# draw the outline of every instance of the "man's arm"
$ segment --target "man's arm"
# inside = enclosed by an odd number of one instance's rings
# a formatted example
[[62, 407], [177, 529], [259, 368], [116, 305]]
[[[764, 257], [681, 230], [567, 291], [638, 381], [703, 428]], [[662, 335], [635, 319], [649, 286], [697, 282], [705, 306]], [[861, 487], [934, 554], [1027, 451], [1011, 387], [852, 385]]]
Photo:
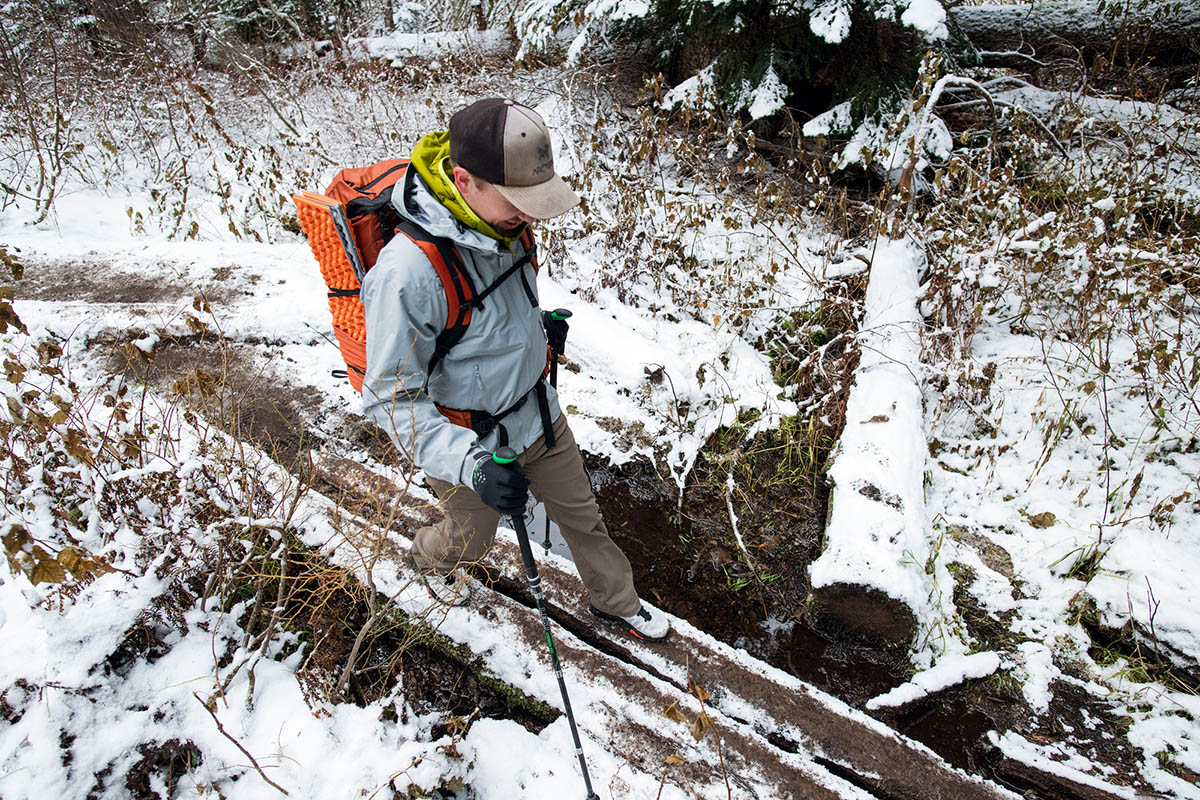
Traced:
[[448, 310], [443, 287], [425, 255], [409, 241], [395, 240], [381, 254], [378, 262], [368, 273], [362, 287], [362, 298], [366, 312], [367, 370], [362, 389], [364, 414], [386, 430], [399, 450], [431, 477], [470, 486], [475, 462], [487, 452], [478, 445], [475, 431], [451, 423], [440, 413], [424, 389], [427, 365], [434, 351], [436, 339], [445, 326]]

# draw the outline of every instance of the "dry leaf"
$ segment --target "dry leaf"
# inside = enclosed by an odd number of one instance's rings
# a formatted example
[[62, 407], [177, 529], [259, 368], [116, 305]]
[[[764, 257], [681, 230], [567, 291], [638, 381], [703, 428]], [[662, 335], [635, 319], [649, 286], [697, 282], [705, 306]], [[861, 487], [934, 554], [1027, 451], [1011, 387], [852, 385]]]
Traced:
[[665, 759], [664, 764], [667, 765], [682, 765], [686, 763], [685, 759], [677, 753], [672, 753]]
[[1047, 511], [1030, 516], [1028, 520], [1031, 526], [1038, 529], [1043, 529], [1048, 528], [1055, 524], [1056, 518], [1052, 512]]
[[704, 702], [711, 698], [711, 693], [707, 692], [703, 687], [697, 684], [694, 684], [691, 692], [696, 698], [702, 702]]
[[687, 720], [683, 713], [677, 708], [677, 702], [673, 702], [663, 710], [663, 716], [677, 722], [686, 723]]
[[702, 712], [692, 724], [690, 728], [690, 733], [697, 742], [701, 740], [714, 726], [710, 717], [706, 713]]

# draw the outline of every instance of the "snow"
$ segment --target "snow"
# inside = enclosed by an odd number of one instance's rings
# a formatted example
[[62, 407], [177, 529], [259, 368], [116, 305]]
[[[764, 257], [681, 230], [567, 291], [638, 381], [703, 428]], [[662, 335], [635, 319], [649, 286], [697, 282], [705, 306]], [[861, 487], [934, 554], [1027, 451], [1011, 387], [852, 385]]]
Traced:
[[915, 305], [924, 258], [910, 242], [881, 239], [860, 255], [871, 262], [864, 317], [859, 336], [860, 357], [847, 405], [845, 427], [827, 474], [833, 485], [825, 551], [809, 567], [814, 590], [843, 583], [873, 587], [909, 607], [917, 619], [929, 618], [931, 586], [925, 567], [930, 555], [923, 492], [926, 453], [921, 389], [921, 322]]
[[669, 90], [664, 95], [660, 105], [665, 109], [671, 109], [681, 106], [698, 108], [703, 107], [715, 108], [715, 64], [711, 64], [702, 70]]
[[[1001, 670], [1011, 670], [1033, 712], [1049, 712], [1066, 663], [1085, 664], [1130, 714], [1130, 742], [1144, 753], [1143, 774], [1157, 791], [1193, 797], [1196, 790], [1160, 763], [1158, 754], [1200, 772], [1200, 703], [1186, 693], [1132, 681], [1120, 663], [1096, 669], [1076, 614], [1088, 601], [1109, 628], [1137, 622], [1141, 646], [1154, 647], [1146, 632], [1185, 657], [1200, 658], [1200, 608], [1192, 601], [1197, 543], [1194, 498], [1166, 506], [1194, 488], [1200, 457], [1171, 426], [1159, 434], [1125, 374], [1114, 378], [1107, 429], [1087, 435], [1071, 424], [1055, 446], [1045, 438], [1068, 404], [1095, 422], [1101, 418], [1099, 391], [1086, 391], [1086, 357], [1068, 343], [1041, 340], [1008, 324], [1022, 309], [985, 314], [967, 355], [976, 373], [996, 364], [992, 401], [941, 409], [922, 355], [923, 253], [912, 241], [882, 237], [850, 252], [828, 247], [824, 233], [758, 226], [732, 231], [713, 213], [687, 245], [708, 271], [700, 282], [670, 271], [615, 278], [602, 237], [572, 239], [541, 286], [545, 306], [573, 309], [568, 355], [581, 371], [561, 373], [561, 393], [582, 448], [618, 464], [648, 458], [682, 486], [706, 438], [747, 411], [761, 411], [760, 430], [795, 412], [755, 342], [773, 318], [765, 313], [734, 326], [740, 305], [718, 303], [725, 289], [756, 293], [769, 308], [802, 308], [820, 296], [820, 281], [870, 273], [858, 342], [862, 355], [847, 411], [847, 427], [828, 474], [835, 485], [827, 551], [811, 566], [813, 586], [865, 582], [914, 610], [920, 627], [911, 681], [870, 701], [870, 709], [894, 708]], [[7, 799], [88, 795], [95, 773], [136, 760], [139, 744], [176, 738], [197, 743], [206, 760], [187, 773], [176, 794], [203, 794], [236, 774], [238, 798], [277, 797], [197, 699], [216, 696], [216, 650], [236, 663], [248, 663], [235, 608], [192, 606], [158, 658], [118, 668], [107, 662], [131, 628], [153, 610], [169, 581], [139, 559], [139, 549], [156, 546], [181, 510], [138, 498], [150, 531], [117, 526], [94, 503], [81, 505], [83, 538], [66, 542], [53, 514], [52, 466], [34, 465], [19, 519], [4, 505], [0, 534], [17, 521], [39, 540], [103, 553], [115, 568], [69, 595], [0, 563], [0, 633], [13, 657], [0, 662], [4, 705], [23, 714], [0, 727], [0, 791]], [[76, 298], [19, 299], [15, 307], [33, 335], [0, 334], [7, 352], [31, 355], [33, 342], [50, 335], [68, 350], [84, 395], [102, 371], [96, 342], [130, 344], [149, 357], [170, 336], [189, 335], [189, 316], [272, 355], [269, 368], [348, 410], [357, 402], [352, 389], [329, 373], [343, 365], [328, 339], [325, 289], [303, 239], [274, 228], [262, 243], [236, 239], [212, 206], [203, 209], [198, 240], [173, 240], [128, 212], [151, 207], [149, 176], [133, 169], [103, 192], [68, 181], [50, 218], [35, 226], [27, 206], [8, 207], [0, 220], [0, 240], [19, 251], [30, 275], [67, 268], [107, 276], [115, 286], [142, 277], [160, 290], [143, 302], [99, 305]], [[564, 718], [535, 734], [509, 721], [476, 718], [464, 738], [431, 735], [441, 716], [416, 714], [399, 695], [365, 706], [313, 701], [296, 681], [303, 650], [288, 653], [281, 639], [275, 656], [255, 661], [253, 687], [243, 670], [213, 705], [218, 720], [256, 759], [270, 779], [306, 797], [335, 797], [397, 790], [429, 792], [456, 778], [482, 797], [560, 797], [581, 794], [581, 776]], [[658, 711], [623, 704], [620, 690], [567, 670], [593, 781], [601, 795], [656, 797], [659, 765], [635, 766], [615, 758], [607, 736], [623, 714], [662, 727]], [[487, 613], [452, 611], [439, 629], [480, 656], [500, 678], [534, 694], [557, 697], [553, 675], [502, 636]], [[1052, 244], [1061, 220], [1055, 211], [1006, 209], [1028, 223], [979, 246], [989, 257], [962, 260], [963, 278], [1003, 294], [1002, 257], [1036, 257]], [[470, 49], [504, 53], [512, 43], [497, 31], [355, 40], [356, 53], [397, 63]], [[595, 122], [558, 88], [530, 93], [554, 130], [560, 172], [579, 176], [590, 167], [586, 135]], [[1112, 792], [1124, 793], [1065, 744], [1037, 745], [1011, 732], [992, 736], [1005, 755]], [[1186, 141], [1189, 121], [1169, 108], [1084, 97], [1077, 106], [1100, 122], [1143, 123]], [[194, 452], [202, 433], [184, 424], [177, 459], [89, 477], [97, 488], [166, 471], [197, 482], [211, 463]], [[959, 588], [1010, 626], [1012, 650], [981, 652], [962, 626], [951, 598]], [[307, 541], [349, 564], [355, 557], [328, 523], [329, 508], [317, 500], [300, 514]], [[376, 564], [373, 578], [412, 613], [429, 613], [428, 603], [392, 566]], [[996, 97], [1044, 115], [1067, 113], [1063, 96], [1026, 87], [996, 93]], [[916, 0], [903, 11], [904, 22], [933, 38], [945, 34], [939, 5]], [[833, 42], [847, 33], [846, 5], [832, 0], [813, 13], [813, 30]], [[767, 114], [782, 98], [774, 70], [746, 97], [751, 116]], [[665, 107], [711, 96], [711, 69], [667, 92]], [[805, 135], [837, 135], [851, 124], [848, 103], [806, 123]], [[780, 246], [797, 254], [798, 266], [767, 289], [756, 279]], [[949, 131], [937, 119], [919, 149], [919, 167], [950, 152]], [[678, 182], [663, 168], [663, 191], [669, 200], [710, 201], [694, 181]], [[1111, 231], [1126, 199], [1104, 189], [1088, 202]], [[917, 130], [909, 126], [892, 151], [875, 151], [874, 160], [896, 170], [906, 162]], [[1073, 560], [1096, 543], [1103, 545], [1094, 577], [1072, 575]], [[886, 125], [856, 133], [842, 160], [852, 164]], [[1125, 443], [1110, 477], [1095, 468], [1111, 436]], [[961, 536], [965, 530], [1005, 553], [1008, 567], [986, 558]], [[178, 410], [170, 398], [151, 395], [146, 401], [163, 422]], [[808, 691], [798, 680], [754, 662], [788, 692]], [[189, 528], [173, 547], [203, 549], [207, 532]], [[594, 215], [612, 230], [631, 223], [597, 202]], [[1158, 254], [1117, 245], [1104, 256], [1161, 260]], [[645, 14], [644, 3], [606, 5], [606, 13]], [[961, 587], [949, 564], [969, 566], [975, 580]], [[1060, 386], [1046, 364], [1072, 365]], [[212, 316], [196, 309], [197, 294], [212, 297]], [[621, 443], [613, 424], [645, 434]], [[713, 300], [702, 312], [682, 299], [691, 295]], [[671, 228], [663, 212], [637, 222]], [[718, 787], [697, 787], [700, 797], [725, 797]], [[245, 514], [244, 522], [272, 523], [270, 514]], [[424, 125], [435, 111], [404, 111]], [[0, 382], [5, 399], [20, 397], [11, 383]], [[730, 508], [736, 536], [750, 534]], [[662, 797], [693, 796], [669, 784]], [[854, 710], [830, 700], [830, 714]], [[1194, 192], [1177, 172], [1168, 181]], [[597, 197], [620, 191], [616, 178]], [[577, 43], [596, 32], [569, 32]], [[706, 636], [677, 620], [690, 637]]]
[[1001, 665], [1000, 655], [994, 652], [982, 652], [966, 655], [957, 655], [940, 659], [936, 666], [916, 673], [909, 681], [867, 701], [866, 708], [872, 710], [899, 706], [923, 699], [933, 694], [971, 679], [985, 678], [998, 670]]
[[744, 97], [742, 104], [747, 110], [751, 118], [755, 120], [770, 116], [784, 107], [789, 91], [787, 87], [780, 78], [772, 65], [767, 69], [758, 85]]
[[[1114, 541], [1104, 558], [1109, 568], [1100, 573], [1089, 585], [1088, 592], [1097, 601], [1100, 612], [1109, 626], [1118, 627], [1132, 616], [1146, 631], [1152, 630], [1166, 642], [1193, 659], [1200, 659], [1200, 609], [1194, 601], [1194, 569], [1189, 562], [1195, 550], [1195, 541], [1183, 530], [1165, 538], [1160, 532], [1136, 528], [1125, 532]], [[1156, 554], [1152, 560], [1142, 557], [1149, 552]], [[1153, 649], [1153, 641], [1144, 645]]]
[[391, 61], [394, 66], [401, 66], [408, 59], [434, 59], [442, 57], [476, 54], [497, 56], [507, 54], [515, 45], [508, 33], [501, 30], [489, 29], [482, 31], [471, 30], [435, 33], [394, 33], [390, 35], [348, 39], [348, 44], [351, 54], [361, 58]]
[[1033, 765], [1044, 771], [1116, 796], [1130, 799], [1140, 797], [1133, 788], [1117, 785], [1097, 778], [1089, 772], [1093, 765], [1086, 759], [1058, 744], [1042, 745], [1031, 742], [1014, 733], [998, 734], [990, 731], [988, 738], [1005, 756], [1021, 762]]
[[[7, 799], [86, 795], [106, 769], [123, 776], [139, 757], [138, 746], [175, 739], [195, 744], [205, 760], [184, 773], [176, 793], [202, 795], [236, 777], [239, 799], [279, 795], [217, 725], [249, 752], [270, 780], [294, 793], [316, 798], [388, 792], [387, 785], [423, 794], [457, 778], [481, 797], [560, 797], [580, 793], [583, 782], [564, 718], [534, 735], [512, 721], [476, 719], [464, 738], [430, 737], [441, 716], [417, 716], [400, 695], [366, 706], [312, 701], [296, 678], [305, 650], [275, 659], [240, 650], [243, 634], [236, 621], [245, 608], [192, 607], [183, 626], [172, 625], [161, 656], [116, 674], [106, 664], [138, 620], [151, 613], [167, 586], [135, 556], [187, 516], [144, 496], [131, 504], [150, 528], [115, 525], [89, 501], [84, 507], [93, 546], [103, 549], [121, 571], [100, 575], [75, 596], [64, 600], [53, 585], [34, 586], [8, 563], [0, 565], [0, 634], [26, 656], [0, 664], [0, 685], [20, 721], [0, 727], [0, 790]], [[110, 304], [62, 299], [17, 300], [16, 308], [32, 334], [2, 336], [6, 349], [15, 352], [48, 335], [64, 343], [85, 392], [101, 367], [88, 349], [107, 338], [127, 343], [149, 357], [171, 336], [191, 336], [189, 320], [198, 320], [235, 342], [253, 342], [294, 386], [311, 385], [329, 400], [353, 410], [357, 397], [329, 372], [342, 366], [336, 347], [327, 340], [326, 290], [303, 238], [276, 232], [271, 243], [240, 242], [216, 223], [204, 224], [199, 241], [168, 240], [151, 225], [139, 229], [125, 209], [145, 207], [145, 194], [67, 186], [48, 220], [32, 226], [27, 208], [9, 209], [0, 220], [0, 237], [19, 252], [31, 275], [73, 270], [112, 276], [115, 286], [126, 274], [156, 287], [143, 302]], [[687, 316], [649, 315], [605, 290], [584, 304], [575, 292], [591, 289], [607, 268], [599, 253], [582, 245], [540, 282], [544, 304], [574, 309], [568, 355], [583, 371], [562, 374], [563, 403], [578, 406], [574, 429], [582, 446], [619, 462], [663, 448], [664, 461], [683, 480], [708, 434], [747, 408], [764, 409], [763, 425], [795, 411], [773, 379], [768, 360], [729, 325]], [[634, 709], [620, 702], [620, 688], [589, 682], [567, 672], [592, 777], [605, 794], [657, 796], [659, 767], [636, 768], [608, 753], [606, 732], [617, 718], [643, 717], [646, 727], [661, 726], [660, 709]], [[535, 696], [558, 697], [557, 683], [535, 653], [518, 651], [479, 613], [447, 613], [438, 630], [475, 650], [498, 676]], [[324, 521], [330, 511], [316, 499], [297, 514], [307, 542], [347, 564], [363, 562]], [[98, 486], [143, 480], [162, 470], [199, 482], [214, 465], [193, 452], [177, 464], [156, 462], [98, 477]], [[181, 422], [171, 399], [150, 394], [146, 413], [181, 443], [172, 446], [182, 454], [210, 435]], [[372, 571], [377, 585], [413, 614], [429, 614], [428, 598], [408, 587], [394, 569], [378, 564]], [[579, 147], [570, 137], [576, 111], [551, 99], [537, 105], [555, 127], [564, 168]], [[45, 497], [33, 497], [22, 522], [38, 539], [66, 546]], [[395, 35], [367, 47], [378, 58], [397, 59], [428, 51], [434, 40]], [[600, 423], [607, 418], [645, 422], [649, 444], [622, 449]], [[170, 551], [200, 553], [208, 539], [204, 530], [184, 528]], [[679, 788], [667, 783], [661, 797], [725, 796], [724, 786]], [[681, 433], [669, 414], [651, 414], [683, 400], [695, 410]], [[781, 275], [776, 291], [813, 292], [804, 281]], [[747, 231], [737, 249], [754, 250], [762, 235]], [[278, 526], [269, 515], [251, 514], [242, 522]], [[702, 256], [720, 230], [695, 240]], [[197, 309], [197, 295], [211, 297], [211, 314]], [[217, 491], [211, 500], [232, 511], [235, 507]], [[218, 694], [215, 686], [234, 670], [232, 682]], [[731, 245], [722, 241], [720, 257], [730, 257]], [[0, 530], [13, 520], [6, 505]], [[212, 697], [215, 720], [202, 704]], [[62, 735], [73, 737], [64, 757]], [[658, 384], [646, 379], [660, 369]]]
[[851, 102], [845, 101], [817, 115], [805, 123], [802, 130], [804, 135], [808, 137], [827, 136], [842, 134], [850, 132], [852, 123]]
[[810, 27], [813, 33], [820, 37], [830, 44], [837, 44], [843, 41], [848, 34], [851, 26], [850, 3], [846, 0], [824, 0], [810, 13]]
[[946, 11], [942, 4], [936, 0], [909, 0], [908, 7], [901, 13], [901, 22], [923, 33], [926, 39], [931, 42], [946, 39], [949, 34], [946, 24]]

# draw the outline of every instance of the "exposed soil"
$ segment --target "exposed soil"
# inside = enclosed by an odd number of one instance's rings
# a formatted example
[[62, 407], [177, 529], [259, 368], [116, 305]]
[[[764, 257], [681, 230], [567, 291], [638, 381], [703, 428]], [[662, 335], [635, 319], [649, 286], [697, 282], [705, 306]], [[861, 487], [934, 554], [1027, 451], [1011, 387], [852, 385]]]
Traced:
[[[683, 517], [676, 517], [676, 488], [665, 484], [647, 465], [613, 468], [588, 459], [593, 481], [613, 538], [631, 558], [640, 591], [661, 607], [707, 632], [861, 709], [865, 701], [907, 681], [909, 666], [905, 654], [824, 636], [803, 611], [806, 567], [818, 551], [799, 534], [800, 544], [789, 551], [790, 571], [766, 586], [739, 588], [728, 580], [729, 565], [738, 561], [727, 547], [705, 537], [728, 522], [724, 505], [703, 492], [688, 492]], [[996, 781], [1016, 791], [1051, 800], [1091, 796], [1084, 789], [1002, 758], [986, 738], [988, 731], [1014, 730], [1036, 741], [1068, 741], [1121, 773], [1133, 774], [1138, 755], [1119, 734], [1122, 723], [1113, 708], [1080, 690], [1062, 691], [1056, 687], [1050, 722], [1036, 726], [1015, 682], [1002, 675], [1000, 680], [972, 681], [921, 702], [874, 714], [899, 732], [924, 744], [952, 765]], [[980, 613], [967, 620], [984, 639], [1010, 636], [1005, 625]], [[806, 523], [816, 531], [823, 520], [823, 505], [814, 504]], [[1114, 737], [1096, 736], [1096, 725]], [[788, 594], [774, 592], [776, 584], [786, 586]], [[1062, 735], [1067, 728], [1076, 733], [1076, 739]], [[806, 527], [793, 519], [796, 532]]]
[[165, 280], [159, 275], [123, 270], [116, 264], [104, 262], [50, 261], [27, 259], [22, 280], [17, 282], [19, 297], [23, 299], [60, 302], [67, 301], [86, 301], [92, 303], [139, 304], [189, 299], [202, 291], [211, 303], [227, 300], [234, 292], [227, 287], [216, 283], [199, 286], [190, 285], [182, 280]]

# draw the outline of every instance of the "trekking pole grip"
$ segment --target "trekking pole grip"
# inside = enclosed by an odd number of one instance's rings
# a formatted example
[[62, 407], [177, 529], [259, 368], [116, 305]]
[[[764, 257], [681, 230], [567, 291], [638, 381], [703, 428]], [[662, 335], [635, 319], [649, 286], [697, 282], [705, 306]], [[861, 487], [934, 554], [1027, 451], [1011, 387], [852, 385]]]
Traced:
[[[550, 377], [551, 386], [557, 388], [557, 374], [558, 358], [565, 350], [565, 331], [561, 342], [551, 342]], [[550, 312], [546, 312], [551, 321], [558, 322], [564, 322], [572, 316], [572, 312], [564, 308], [559, 308]]]

